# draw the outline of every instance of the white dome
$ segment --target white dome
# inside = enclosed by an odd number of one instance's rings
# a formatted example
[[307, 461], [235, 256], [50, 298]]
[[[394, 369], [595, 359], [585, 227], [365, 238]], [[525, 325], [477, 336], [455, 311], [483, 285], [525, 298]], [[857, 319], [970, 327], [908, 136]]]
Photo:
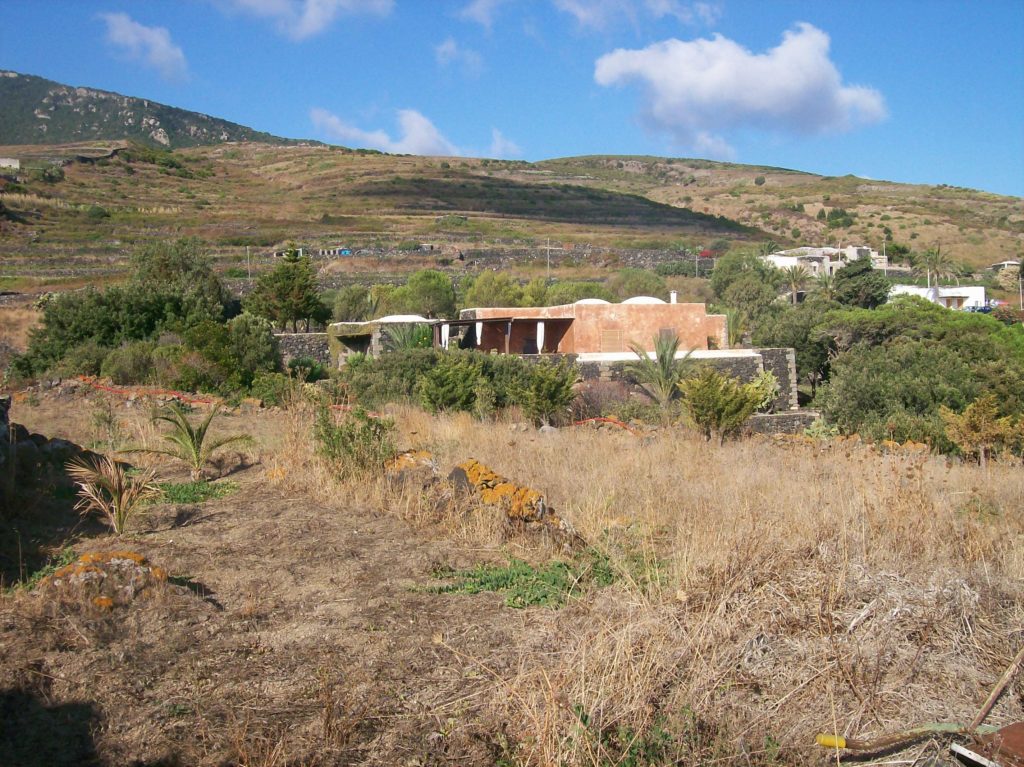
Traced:
[[665, 300], [650, 296], [635, 296], [637, 297], [632, 297], [623, 301], [622, 304], [665, 304]]
[[419, 315], [411, 315], [389, 315], [370, 322], [373, 322], [385, 324], [396, 323], [428, 323], [435, 322]]
[[603, 299], [595, 298], [587, 298], [576, 301], [575, 304], [580, 305], [599, 305], [607, 304], [611, 303]]

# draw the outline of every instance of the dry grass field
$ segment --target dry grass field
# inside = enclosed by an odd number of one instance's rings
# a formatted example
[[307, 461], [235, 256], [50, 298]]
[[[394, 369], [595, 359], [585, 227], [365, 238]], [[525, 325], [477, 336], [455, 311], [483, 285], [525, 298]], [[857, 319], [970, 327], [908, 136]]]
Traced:
[[[281, 411], [236, 411], [221, 418], [220, 430], [253, 434], [254, 445], [226, 456], [218, 483], [235, 483], [227, 496], [199, 503], [159, 503], [119, 542], [94, 527], [79, 527], [69, 543], [77, 552], [131, 548], [170, 572], [170, 582], [152, 596], [108, 612], [46, 597], [47, 591], [10, 590], [0, 601], [0, 666], [8, 730], [18, 728], [17, 764], [390, 765], [836, 765], [838, 754], [813, 745], [816, 732], [874, 736], [930, 721], [970, 721], [1024, 640], [1024, 474], [1018, 465], [969, 466], [914, 452], [884, 453], [858, 442], [742, 441], [712, 446], [679, 429], [644, 433], [577, 427], [546, 434], [406, 408], [394, 409], [399, 447], [430, 450], [442, 475], [469, 456], [540, 492], [586, 541], [573, 551], [547, 536], [511, 528], [498, 510], [452, 494], [444, 485], [394, 484], [377, 475], [342, 481], [313, 451], [310, 408], [300, 404]], [[140, 403], [82, 393], [16, 401], [12, 419], [40, 432], [87, 443], [112, 439], [137, 443], [156, 438]], [[522, 559], [539, 576], [556, 561], [568, 564], [578, 581], [562, 606], [511, 608], [502, 593], [438, 588], [438, 573]], [[860, 763], [946, 765], [945, 741], [926, 739]], [[1024, 716], [1024, 681], [1018, 677], [999, 701], [988, 722], [1005, 723]], [[161, 459], [145, 458], [166, 479], [183, 480], [184, 471]], [[34, 541], [60, 550], [64, 540]]]

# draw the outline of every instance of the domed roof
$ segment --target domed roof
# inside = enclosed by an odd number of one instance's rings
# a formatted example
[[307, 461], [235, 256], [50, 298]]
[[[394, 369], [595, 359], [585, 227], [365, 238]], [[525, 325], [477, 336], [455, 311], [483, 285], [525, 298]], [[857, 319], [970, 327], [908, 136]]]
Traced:
[[419, 315], [410, 314], [408, 315], [390, 315], [371, 321], [383, 324], [400, 323], [428, 323], [435, 322]]
[[581, 305], [596, 305], [609, 304], [610, 302], [602, 299], [596, 298], [586, 298], [578, 300], [574, 304]]
[[665, 304], [665, 300], [650, 296], [636, 296], [625, 300], [621, 303], [626, 304]]

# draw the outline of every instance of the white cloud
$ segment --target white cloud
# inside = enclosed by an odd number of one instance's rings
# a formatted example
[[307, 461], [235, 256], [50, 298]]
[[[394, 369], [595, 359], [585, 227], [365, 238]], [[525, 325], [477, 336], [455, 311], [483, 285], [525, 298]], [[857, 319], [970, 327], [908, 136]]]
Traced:
[[496, 128], [492, 128], [492, 140], [489, 152], [489, 158], [505, 159], [520, 156], [522, 151], [518, 144], [504, 136], [501, 131]]
[[573, 16], [578, 24], [583, 27], [598, 28], [605, 28], [615, 16], [625, 16], [634, 23], [636, 22], [636, 10], [632, 0], [554, 0], [554, 4], [557, 9]]
[[578, 24], [583, 28], [603, 29], [623, 19], [636, 26], [641, 16], [645, 14], [657, 19], [670, 16], [685, 24], [695, 25], [700, 24], [713, 25], [721, 14], [720, 3], [716, 0], [702, 0], [698, 2], [689, 2], [685, 0], [552, 0], [557, 9], [573, 16]]
[[435, 57], [438, 64], [443, 67], [456, 64], [460, 65], [466, 75], [474, 77], [479, 76], [483, 67], [482, 57], [474, 50], [461, 47], [451, 36], [435, 47]]
[[830, 39], [826, 33], [803, 22], [784, 34], [781, 44], [763, 54], [755, 54], [722, 35], [687, 42], [671, 39], [640, 50], [616, 50], [596, 60], [594, 80], [604, 87], [639, 82], [644, 88], [643, 116], [650, 127], [670, 133], [679, 144], [693, 148], [717, 148], [719, 157], [730, 150], [723, 134], [738, 128], [748, 128], [809, 134], [839, 132], [886, 118], [885, 101], [879, 92], [869, 87], [845, 85], [829, 55]]
[[692, 25], [702, 24], [708, 26], [714, 25], [721, 18], [722, 10], [720, 2], [684, 2], [680, 0], [645, 0], [646, 10], [657, 19], [668, 16], [674, 17], [682, 23]]
[[140, 61], [157, 70], [164, 79], [171, 81], [180, 81], [187, 78], [188, 68], [185, 56], [181, 48], [172, 42], [169, 31], [162, 27], [148, 27], [136, 22], [125, 13], [106, 13], [99, 16], [106, 23], [107, 31], [106, 39], [132, 60]]
[[473, 0], [459, 12], [460, 17], [466, 20], [473, 21], [490, 30], [493, 25], [495, 17], [499, 8], [509, 2], [509, 0]]
[[395, 0], [217, 0], [221, 5], [259, 17], [273, 20], [280, 31], [294, 41], [300, 41], [325, 31], [340, 14], [364, 14], [387, 15], [393, 8]]
[[429, 119], [417, 111], [410, 109], [399, 110], [398, 117], [400, 136], [394, 139], [384, 130], [368, 131], [362, 130], [321, 108], [312, 108], [309, 114], [315, 127], [328, 137], [344, 144], [376, 149], [389, 153], [437, 156], [456, 156], [464, 153], [444, 137]]

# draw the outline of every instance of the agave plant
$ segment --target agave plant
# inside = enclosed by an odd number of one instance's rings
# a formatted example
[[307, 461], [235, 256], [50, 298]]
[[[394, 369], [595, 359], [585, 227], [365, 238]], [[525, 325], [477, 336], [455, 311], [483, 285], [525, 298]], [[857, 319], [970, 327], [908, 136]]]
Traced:
[[66, 465], [67, 473], [78, 487], [79, 500], [74, 508], [84, 514], [98, 512], [118, 536], [122, 534], [128, 521], [145, 501], [159, 494], [159, 490], [153, 482], [154, 475], [152, 471], [137, 475], [128, 474], [128, 466], [106, 456], [74, 459]]
[[219, 407], [214, 407], [199, 426], [193, 426], [181, 406], [174, 403], [155, 413], [153, 417], [154, 422], [162, 421], [171, 424], [171, 431], [161, 436], [170, 446], [163, 448], [152, 448], [140, 449], [139, 452], [164, 455], [181, 460], [189, 466], [192, 480], [199, 481], [202, 477], [202, 471], [216, 450], [229, 444], [247, 442], [251, 439], [248, 435], [237, 435], [225, 436], [214, 439], [207, 437], [210, 425], [219, 412]]

